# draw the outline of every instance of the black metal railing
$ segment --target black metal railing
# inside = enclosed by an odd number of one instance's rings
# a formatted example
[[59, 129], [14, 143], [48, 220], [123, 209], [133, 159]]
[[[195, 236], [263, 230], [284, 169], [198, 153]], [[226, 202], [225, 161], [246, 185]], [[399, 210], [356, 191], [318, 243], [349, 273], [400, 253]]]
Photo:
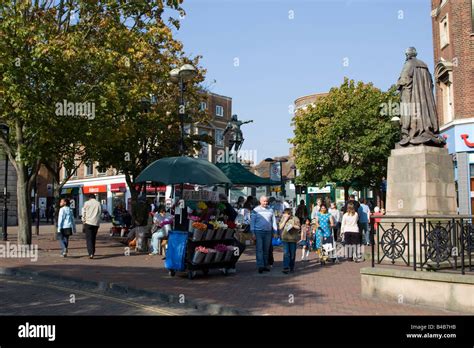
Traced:
[[403, 215], [397, 216], [392, 215], [376, 216], [375, 219], [379, 220], [372, 245], [372, 267], [375, 267], [375, 263], [380, 264], [387, 261], [391, 264], [413, 267], [413, 270], [447, 270], [460, 271], [464, 275], [467, 269], [472, 273], [472, 258], [474, 251], [474, 232], [471, 215]]

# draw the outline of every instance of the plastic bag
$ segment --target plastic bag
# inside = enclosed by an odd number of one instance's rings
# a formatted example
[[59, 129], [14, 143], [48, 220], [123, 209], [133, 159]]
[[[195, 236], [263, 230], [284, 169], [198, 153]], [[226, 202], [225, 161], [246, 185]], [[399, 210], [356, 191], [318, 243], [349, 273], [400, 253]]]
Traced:
[[276, 237], [272, 237], [272, 246], [281, 246], [282, 244], [281, 238], [280, 237], [274, 238]]
[[186, 252], [188, 237], [188, 232], [176, 231], [170, 231], [168, 239], [168, 249], [167, 247], [165, 266], [168, 269], [178, 271], [183, 271], [185, 268], [185, 262]]

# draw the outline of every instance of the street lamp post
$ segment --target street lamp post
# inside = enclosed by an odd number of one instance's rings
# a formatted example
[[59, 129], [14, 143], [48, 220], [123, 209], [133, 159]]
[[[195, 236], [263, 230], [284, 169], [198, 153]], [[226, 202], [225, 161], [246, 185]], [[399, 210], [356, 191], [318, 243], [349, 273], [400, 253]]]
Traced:
[[295, 206], [297, 206], [298, 202], [298, 194], [296, 188], [296, 181], [297, 173], [297, 169], [294, 163], [290, 168], [294, 171], [294, 179], [295, 195], [296, 202]]
[[[8, 155], [5, 150], [5, 169], [4, 182], [3, 203], [4, 205], [3, 210], [3, 226], [2, 230], [3, 234], [3, 241], [7, 241], [8, 235], [7, 229], [8, 227], [8, 213], [7, 200], [8, 192], [7, 188], [8, 180]], [[1, 124], [0, 127], [4, 134], [6, 141], [8, 141], [9, 133], [9, 129], [8, 125], [4, 124]]]
[[180, 143], [180, 154], [183, 155], [185, 154], [185, 143], [184, 139], [185, 135], [184, 128], [185, 106], [184, 94], [185, 90], [185, 83], [193, 78], [197, 75], [197, 71], [192, 65], [188, 64], [183, 64], [180, 68], [176, 68], [170, 71], [170, 77], [172, 82], [178, 83], [180, 91], [179, 111], [180, 119], [181, 134]]
[[[270, 169], [271, 167], [271, 163], [276, 163], [280, 163], [280, 180], [281, 184], [280, 186], [281, 192], [280, 194], [284, 197], [285, 197], [283, 194], [284, 188], [284, 184], [282, 172], [283, 172], [282, 167], [282, 163], [288, 162], [288, 159], [285, 158], [279, 159], [266, 158], [264, 161], [270, 163]], [[271, 169], [270, 171], [270, 178], [271, 176]]]

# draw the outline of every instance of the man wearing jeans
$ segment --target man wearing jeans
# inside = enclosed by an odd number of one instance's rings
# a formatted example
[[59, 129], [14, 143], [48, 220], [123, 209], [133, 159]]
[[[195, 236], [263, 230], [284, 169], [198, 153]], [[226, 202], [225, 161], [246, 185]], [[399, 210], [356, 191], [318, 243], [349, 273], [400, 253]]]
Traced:
[[89, 194], [89, 199], [84, 205], [82, 211], [82, 220], [84, 225], [83, 228], [86, 235], [86, 239], [88, 252], [90, 259], [93, 259], [95, 252], [96, 237], [99, 227], [100, 223], [101, 209], [101, 205], [96, 199], [94, 194]]
[[250, 225], [254, 240], [256, 241], [256, 259], [258, 271], [259, 273], [270, 271], [269, 266], [269, 255], [272, 237], [273, 233], [277, 233], [277, 226], [275, 216], [273, 210], [269, 206], [269, 198], [263, 195], [260, 199], [260, 206], [256, 207], [252, 212]]
[[371, 240], [370, 239], [370, 232], [369, 228], [370, 216], [370, 208], [368, 207], [366, 199], [362, 199], [361, 202], [359, 209], [358, 207], [359, 225], [359, 230], [361, 234], [363, 240], [363, 244], [368, 245], [370, 245]]

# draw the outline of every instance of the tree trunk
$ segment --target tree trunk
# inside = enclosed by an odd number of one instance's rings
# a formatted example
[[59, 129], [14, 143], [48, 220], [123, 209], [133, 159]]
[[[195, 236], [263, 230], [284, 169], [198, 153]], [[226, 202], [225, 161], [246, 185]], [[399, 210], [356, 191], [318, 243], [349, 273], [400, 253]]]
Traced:
[[26, 244], [30, 245], [32, 241], [31, 218], [31, 201], [29, 196], [31, 192], [28, 188], [28, 181], [25, 169], [23, 163], [18, 164], [20, 170], [17, 171], [17, 199], [18, 221], [18, 243], [23, 245]]
[[[141, 191], [141, 190], [136, 190], [134, 180], [132, 180], [131, 176], [129, 173], [125, 173], [125, 178], [130, 191], [131, 196], [130, 209], [132, 217], [132, 223], [135, 224], [136, 218], [136, 212], [132, 207], [136, 206], [137, 200], [138, 202], [138, 197]], [[141, 185], [140, 188], [141, 189]]]
[[350, 186], [343, 186], [344, 190], [344, 197], [346, 203], [349, 199], [349, 192]]

